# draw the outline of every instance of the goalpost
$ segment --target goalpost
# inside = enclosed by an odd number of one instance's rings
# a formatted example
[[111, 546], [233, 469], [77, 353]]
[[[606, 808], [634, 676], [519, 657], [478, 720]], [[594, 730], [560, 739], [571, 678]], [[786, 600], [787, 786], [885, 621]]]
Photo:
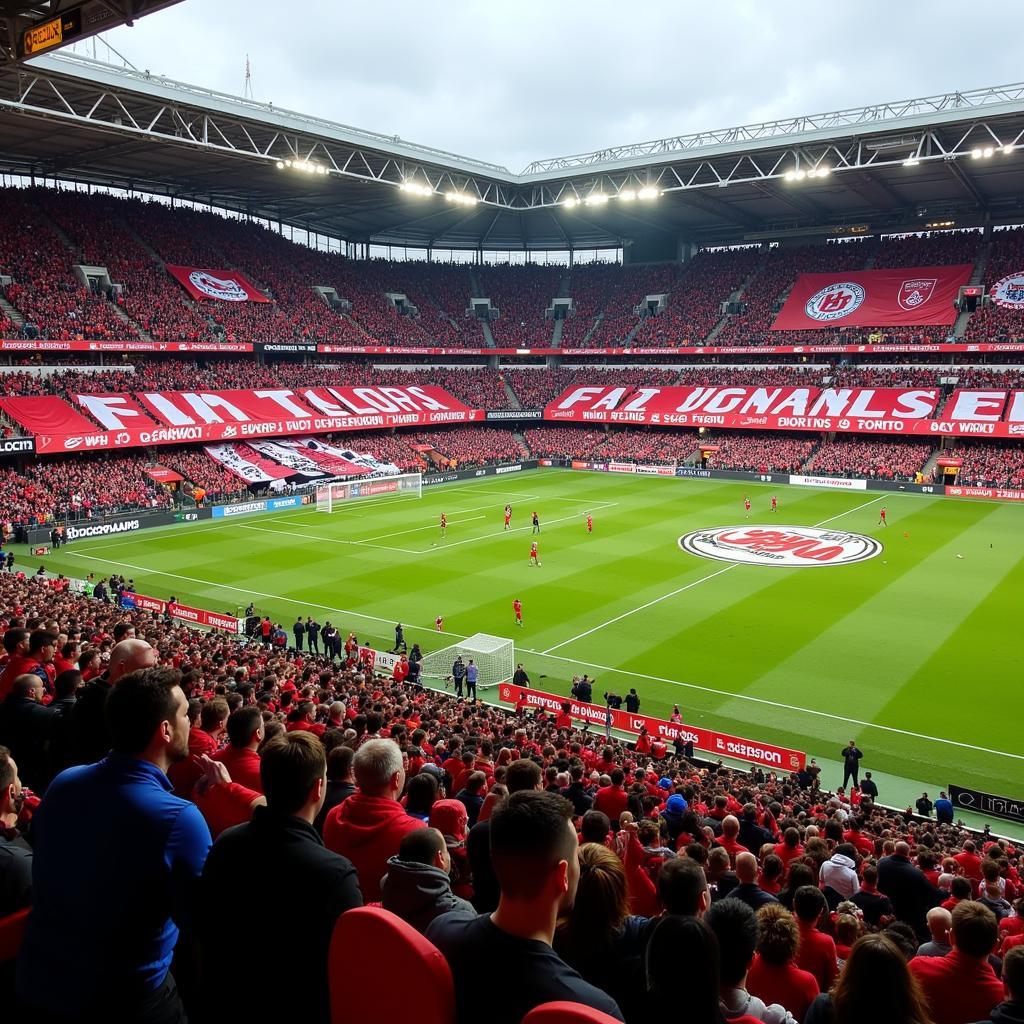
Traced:
[[359, 478], [318, 485], [316, 489], [316, 511], [330, 513], [340, 506], [346, 505], [353, 501], [366, 499], [371, 497], [420, 498], [422, 493], [422, 475], [418, 472], [387, 477]]
[[471, 658], [479, 668], [478, 689], [489, 688], [511, 680], [515, 669], [515, 653], [513, 640], [482, 633], [477, 633], [464, 640], [424, 656], [421, 662], [421, 679], [437, 680], [443, 685], [451, 676], [452, 666], [457, 656], [460, 655], [467, 666]]

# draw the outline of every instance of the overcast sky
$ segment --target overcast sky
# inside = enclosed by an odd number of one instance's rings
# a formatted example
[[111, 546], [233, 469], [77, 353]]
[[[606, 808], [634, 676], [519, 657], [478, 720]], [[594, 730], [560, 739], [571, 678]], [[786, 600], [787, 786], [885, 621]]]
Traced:
[[[1016, 6], [1008, 0], [977, 0], [966, 7], [957, 0], [858, 0], [846, 4], [753, 0], [605, 2], [601, 0], [453, 0], [431, 5], [420, 2], [311, 0], [289, 4], [264, 0], [188, 0], [104, 37], [140, 69], [241, 95], [248, 53], [255, 99], [520, 169], [532, 160], [688, 132], [953, 90], [1014, 82], [1024, 77], [1017, 33], [1007, 19]], [[90, 42], [78, 47], [91, 56]], [[111, 56], [99, 45], [96, 56]]]

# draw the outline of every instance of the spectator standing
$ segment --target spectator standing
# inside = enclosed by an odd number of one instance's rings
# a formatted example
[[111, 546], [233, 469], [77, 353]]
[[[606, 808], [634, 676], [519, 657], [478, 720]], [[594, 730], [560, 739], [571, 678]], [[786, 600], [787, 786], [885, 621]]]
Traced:
[[738, 855], [736, 861], [736, 875], [739, 883], [728, 893], [728, 899], [738, 899], [750, 906], [755, 912], [765, 905], [778, 902], [775, 896], [767, 893], [757, 885], [758, 865], [756, 857], [747, 851]]
[[813, 974], [799, 968], [796, 964], [800, 935], [797, 923], [785, 908], [776, 903], [762, 908], [757, 914], [758, 928], [757, 953], [749, 972], [747, 982], [750, 991], [767, 1003], [778, 1003], [786, 1007], [798, 1020], [802, 1020], [808, 1008], [819, 992], [819, 985]]
[[226, 722], [226, 731], [229, 743], [224, 747], [210, 754], [213, 759], [224, 764], [232, 781], [258, 793], [263, 793], [260, 772], [261, 761], [257, 751], [265, 736], [265, 728], [262, 713], [257, 706], [245, 706], [231, 713]]
[[[478, 822], [470, 831], [467, 838], [466, 849], [473, 879], [473, 904], [479, 912], [491, 912], [497, 908], [500, 894], [497, 879], [490, 854], [490, 838], [491, 820], [487, 819]], [[525, 791], [540, 790], [543, 785], [543, 777], [539, 767], [534, 761], [524, 758], [511, 763], [506, 773], [506, 784], [509, 794]]]
[[813, 886], [803, 886], [794, 893], [793, 912], [797, 922], [800, 942], [796, 963], [799, 968], [815, 976], [820, 991], [825, 992], [829, 990], [838, 973], [838, 965], [836, 947], [833, 938], [818, 929], [827, 913], [828, 908], [821, 890]]
[[327, 789], [324, 803], [313, 823], [318, 832], [322, 837], [324, 824], [329, 813], [356, 792], [353, 764], [355, 752], [348, 746], [339, 746], [332, 749], [327, 756]]
[[1017, 946], [1008, 951], [1003, 959], [1002, 976], [1007, 999], [993, 1010], [990, 1016], [991, 1024], [1020, 1024], [1024, 1019], [1024, 946]]
[[429, 827], [409, 832], [402, 840], [397, 854], [388, 860], [387, 873], [381, 884], [382, 906], [398, 916], [422, 933], [435, 918], [445, 913], [456, 911], [469, 915], [475, 915], [472, 903], [453, 894], [450, 875], [452, 863], [445, 837], [438, 829]]
[[940, 795], [935, 802], [935, 806], [936, 818], [939, 824], [952, 825], [954, 820], [954, 808], [952, 803], [945, 791], [940, 791]]
[[475, 702], [477, 698], [477, 686], [479, 674], [479, 668], [471, 658], [466, 666], [466, 674], [465, 678], [466, 686], [466, 694], [467, 698]]
[[1003, 999], [1003, 986], [990, 965], [989, 958], [997, 942], [998, 930], [996, 918], [988, 909], [973, 901], [965, 900], [955, 907], [952, 914], [951, 944], [953, 948], [945, 957], [915, 957], [910, 964], [910, 970], [920, 985], [935, 1024], [964, 1024], [984, 1020]]
[[[442, 951], [454, 975], [457, 1024], [472, 1024], [479, 1020], [480, 1007], [487, 1005], [489, 1024], [519, 1024], [531, 1009], [548, 1001], [567, 999], [605, 1012], [617, 1020], [624, 1019], [617, 1005], [608, 995], [587, 982], [552, 950], [558, 914], [571, 910], [579, 881], [578, 840], [571, 821], [572, 805], [561, 796], [548, 792], [517, 792], [490, 817], [490, 851], [501, 894], [495, 913], [472, 916], [456, 912], [437, 917], [427, 930], [427, 937]], [[501, 1000], [493, 1000], [493, 967], [500, 963], [503, 974], [517, 981], [503, 990]]]
[[848, 745], [840, 752], [844, 765], [843, 788], [845, 789], [852, 779], [853, 785], [858, 785], [859, 768], [863, 754], [856, 745], [856, 741], [851, 739]]
[[0, 744], [7, 746], [20, 767], [20, 772], [28, 787], [37, 791], [45, 789], [49, 776], [48, 746], [56, 713], [53, 708], [42, 704], [44, 686], [38, 675], [29, 673], [16, 676], [11, 690], [0, 706]]
[[[277, 1020], [294, 1019], [327, 1024], [330, 1018], [326, 955], [338, 916], [363, 902], [352, 862], [326, 848], [312, 825], [326, 794], [326, 760], [321, 742], [309, 732], [297, 731], [276, 737], [266, 745], [261, 756], [261, 780], [268, 804], [254, 808], [252, 820], [223, 832], [211, 850], [201, 878], [199, 928], [204, 980], [203, 1005], [213, 1019]], [[252, 969], [252, 948], [244, 941], [223, 941], [226, 921], [236, 936], [256, 936], [266, 925], [266, 906], [253, 896], [264, 886], [270, 865], [301, 898], [290, 901], [289, 924], [301, 938], [304, 962], [302, 985], [241, 983]]]
[[878, 890], [890, 898], [895, 915], [912, 926], [921, 941], [927, 938], [926, 913], [933, 906], [938, 905], [942, 898], [942, 893], [928, 882], [924, 875], [910, 860], [910, 846], [905, 842], [896, 842], [893, 855], [880, 859], [878, 866]]
[[950, 911], [943, 907], [934, 907], [927, 913], [927, 924], [931, 938], [928, 942], [921, 944], [916, 952], [918, 957], [946, 956], [951, 950], [950, 935], [952, 923], [952, 917]]
[[[34, 901], [19, 962], [18, 991], [29, 1012], [69, 1019], [184, 1021], [184, 1013], [170, 966], [178, 935], [178, 921], [186, 917], [210, 844], [210, 831], [195, 805], [172, 794], [167, 769], [188, 755], [188, 707], [177, 670], [152, 668], [120, 677], [105, 706], [112, 753], [97, 764], [68, 769], [53, 781], [33, 820], [34, 866]], [[60, 965], [60, 984], [54, 984], [54, 949], [75, 949]], [[68, 865], [68, 849], [77, 850], [73, 871]]]
[[324, 823], [324, 842], [327, 847], [352, 861], [358, 873], [360, 888], [365, 900], [372, 902], [380, 897], [380, 881], [386, 873], [388, 860], [397, 853], [401, 840], [407, 832], [426, 827], [423, 822], [406, 814], [398, 799], [405, 787], [405, 776], [400, 748], [390, 739], [372, 739], [362, 744], [356, 753], [353, 762], [357, 791], [328, 814]]

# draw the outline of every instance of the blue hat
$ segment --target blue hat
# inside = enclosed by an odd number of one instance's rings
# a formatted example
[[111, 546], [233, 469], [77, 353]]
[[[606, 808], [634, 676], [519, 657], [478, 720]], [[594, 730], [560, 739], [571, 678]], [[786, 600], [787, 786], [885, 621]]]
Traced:
[[663, 777], [659, 780], [658, 785], [659, 787], [666, 790], [671, 788], [672, 784], [671, 780], [667, 777]]
[[667, 799], [666, 810], [671, 813], [680, 814], [687, 810], [688, 806], [687, 802], [683, 796], [679, 794], [674, 794]]

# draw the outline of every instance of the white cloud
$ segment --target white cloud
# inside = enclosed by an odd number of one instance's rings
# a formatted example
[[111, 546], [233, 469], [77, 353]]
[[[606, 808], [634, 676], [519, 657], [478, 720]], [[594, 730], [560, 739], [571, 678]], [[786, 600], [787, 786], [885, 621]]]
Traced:
[[[515, 3], [456, 0], [438, 6], [383, 0], [371, 4], [313, 0], [289, 7], [261, 0], [188, 0], [105, 36], [139, 68], [228, 92], [242, 94], [246, 53], [250, 55], [256, 99], [521, 169], [531, 160], [686, 132], [1018, 80], [1021, 71], [1015, 33], [992, 31], [1008, 13], [1004, 1], [978, 0], [967, 13], [951, 0], [862, 0], [858, 4], [833, 5], [787, 0], [722, 0], [709, 6], [681, 0], [657, 0], [627, 5], [600, 0], [521, 0]], [[973, 24], [984, 37], [971, 46], [965, 33]]]

